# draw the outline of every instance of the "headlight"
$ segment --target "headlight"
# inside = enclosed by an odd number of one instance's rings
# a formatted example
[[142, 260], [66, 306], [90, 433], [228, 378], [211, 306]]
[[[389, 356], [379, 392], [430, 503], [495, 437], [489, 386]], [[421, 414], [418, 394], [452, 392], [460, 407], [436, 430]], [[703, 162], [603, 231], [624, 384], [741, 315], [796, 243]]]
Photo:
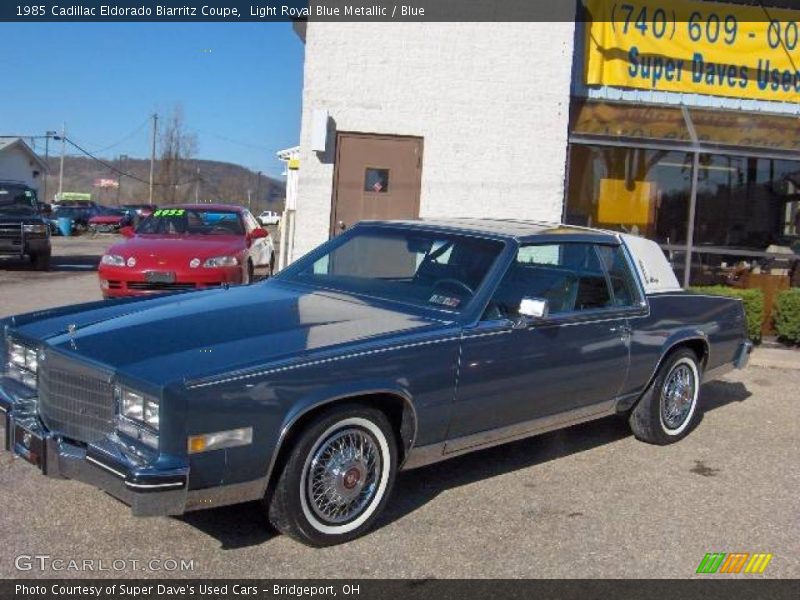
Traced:
[[125, 266], [125, 260], [122, 256], [118, 255], [108, 254], [104, 254], [101, 259], [101, 264], [110, 266], [114, 266], [121, 267]]
[[49, 232], [49, 227], [45, 224], [28, 224], [23, 226], [24, 232], [28, 233], [45, 234]]
[[203, 266], [207, 268], [232, 267], [240, 265], [238, 259], [234, 256], [219, 256], [205, 260]]
[[35, 389], [37, 387], [38, 355], [36, 349], [16, 342], [9, 341], [7, 348], [7, 356], [8, 358], [7, 371], [8, 376], [21, 382], [27, 386]]
[[119, 417], [117, 421], [117, 430], [153, 448], [158, 448], [159, 410], [159, 402], [158, 398], [121, 386], [115, 388], [118, 404]]

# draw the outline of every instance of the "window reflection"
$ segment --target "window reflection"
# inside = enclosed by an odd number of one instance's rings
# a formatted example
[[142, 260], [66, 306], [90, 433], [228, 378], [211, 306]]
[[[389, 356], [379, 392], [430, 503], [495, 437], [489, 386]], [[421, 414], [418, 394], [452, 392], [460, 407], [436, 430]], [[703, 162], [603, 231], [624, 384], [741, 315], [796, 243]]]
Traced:
[[590, 226], [639, 234], [667, 245], [686, 243], [686, 228], [691, 187], [692, 155], [688, 153], [662, 150], [573, 145], [570, 150], [569, 181], [566, 218], [569, 224]]

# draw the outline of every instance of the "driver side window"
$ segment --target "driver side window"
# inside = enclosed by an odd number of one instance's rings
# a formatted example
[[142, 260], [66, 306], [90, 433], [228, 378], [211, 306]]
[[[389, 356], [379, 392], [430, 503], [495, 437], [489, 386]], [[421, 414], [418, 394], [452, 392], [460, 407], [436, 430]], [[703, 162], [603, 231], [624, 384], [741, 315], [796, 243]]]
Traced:
[[533, 244], [520, 247], [516, 257], [496, 291], [485, 314], [485, 319], [516, 318], [521, 300], [526, 297], [540, 298], [548, 301], [550, 316], [609, 307], [613, 305], [612, 296], [608, 286], [606, 276], [593, 245], [580, 243], [563, 243], [559, 244]]

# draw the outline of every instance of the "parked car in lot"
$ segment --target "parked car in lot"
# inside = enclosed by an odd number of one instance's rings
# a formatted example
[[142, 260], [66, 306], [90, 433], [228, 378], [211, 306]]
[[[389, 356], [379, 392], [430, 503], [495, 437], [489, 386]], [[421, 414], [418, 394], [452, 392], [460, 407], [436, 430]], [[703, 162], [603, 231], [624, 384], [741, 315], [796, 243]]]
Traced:
[[102, 208], [93, 202], [85, 202], [75, 201], [73, 202], [65, 202], [54, 205], [49, 220], [51, 227], [51, 231], [58, 228], [58, 220], [61, 218], [69, 218], [72, 222], [72, 233], [81, 234], [88, 230], [90, 219], [102, 213]]
[[38, 270], [47, 270], [50, 263], [51, 247], [49, 221], [42, 215], [35, 190], [22, 183], [6, 181], [0, 181], [0, 255], [28, 257], [33, 267]]
[[154, 205], [148, 204], [126, 204], [122, 205], [123, 209], [135, 211], [136, 215], [141, 218], [145, 218], [151, 215], [158, 207]]
[[280, 221], [280, 216], [277, 212], [273, 211], [265, 210], [259, 215], [258, 219], [263, 226], [272, 225], [277, 225]]
[[98, 207], [98, 212], [88, 220], [88, 229], [94, 233], [111, 233], [119, 231], [122, 228], [132, 225], [134, 212], [130, 210], [102, 207]]
[[246, 209], [233, 205], [187, 205], [158, 209], [135, 228], [124, 228], [120, 231], [129, 238], [110, 247], [101, 259], [98, 271], [102, 293], [106, 298], [192, 290], [231, 284], [248, 284], [260, 275], [271, 275], [275, 261], [273, 244], [270, 236]]
[[369, 530], [385, 506], [398, 469], [409, 469], [498, 444], [614, 414], [626, 415], [636, 438], [655, 444], [677, 443], [697, 424], [700, 384], [746, 362], [750, 349], [740, 300], [683, 292], [658, 246], [641, 238], [568, 226], [493, 220], [363, 222], [328, 242], [262, 284], [138, 301], [87, 304], [14, 317], [4, 320], [7, 373], [0, 386], [0, 401], [6, 414], [7, 448], [49, 474], [89, 482], [130, 505], [135, 515], [165, 515], [259, 499], [272, 524], [304, 543], [321, 546], [347, 541]]

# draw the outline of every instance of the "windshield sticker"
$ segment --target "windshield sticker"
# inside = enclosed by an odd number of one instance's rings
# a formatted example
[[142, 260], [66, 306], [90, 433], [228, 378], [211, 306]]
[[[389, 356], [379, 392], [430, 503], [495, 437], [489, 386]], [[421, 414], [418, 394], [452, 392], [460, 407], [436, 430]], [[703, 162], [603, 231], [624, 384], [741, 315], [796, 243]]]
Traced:
[[157, 217], [183, 216], [185, 213], [185, 209], [159, 209], [153, 212], [153, 216]]
[[443, 295], [438, 294], [434, 294], [429, 298], [429, 303], [445, 306], [452, 308], [456, 308], [460, 305], [461, 301], [459, 298], [452, 297], [448, 297]]

